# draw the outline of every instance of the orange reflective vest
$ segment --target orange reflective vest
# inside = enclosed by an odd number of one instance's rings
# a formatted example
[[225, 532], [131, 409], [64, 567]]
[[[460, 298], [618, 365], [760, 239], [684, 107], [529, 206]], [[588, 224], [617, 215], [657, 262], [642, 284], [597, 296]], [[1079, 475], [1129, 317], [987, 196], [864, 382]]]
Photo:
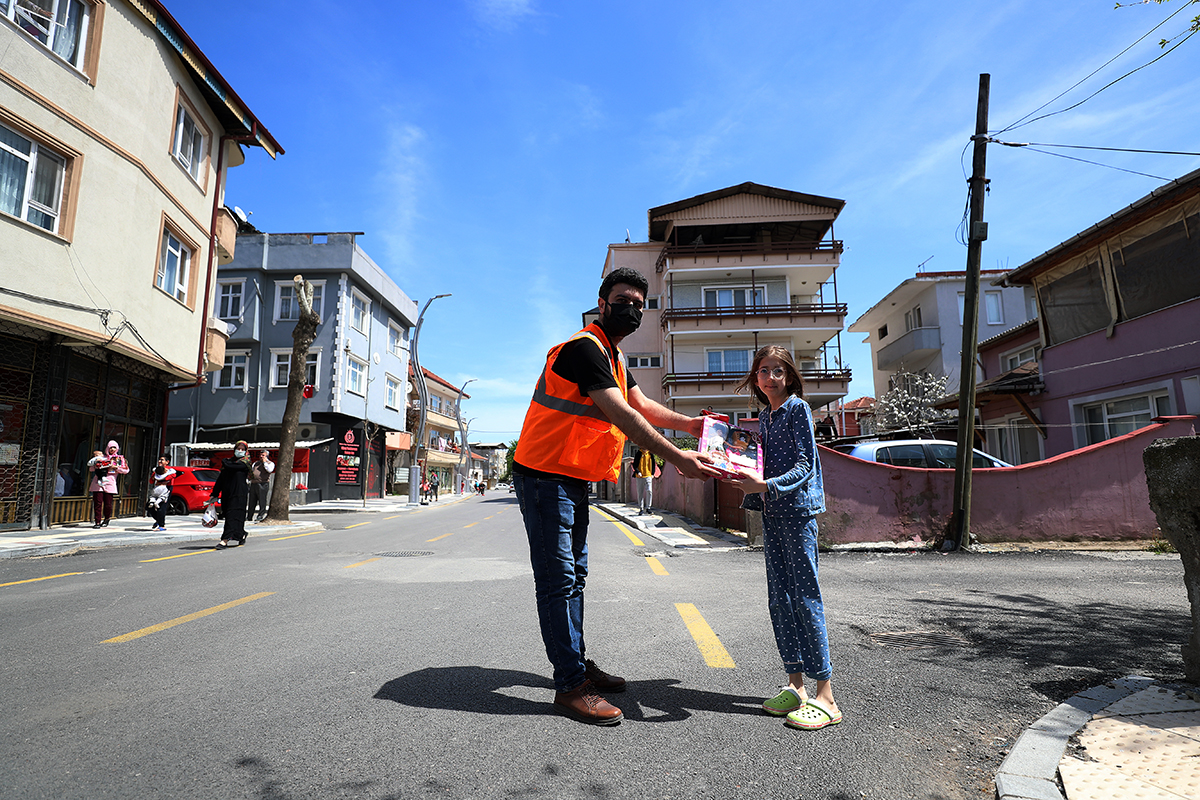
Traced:
[[[551, 349], [523, 424], [514, 459], [529, 469], [591, 481], [618, 481], [625, 436], [604, 414], [588, 395], [581, 395], [578, 384], [563, 378], [553, 371], [553, 366], [565, 342]], [[608, 338], [600, 327], [593, 322], [567, 341], [589, 338], [605, 351]], [[616, 379], [624, 400], [628, 400], [627, 375], [624, 354], [613, 345], [616, 354], [615, 365]]]

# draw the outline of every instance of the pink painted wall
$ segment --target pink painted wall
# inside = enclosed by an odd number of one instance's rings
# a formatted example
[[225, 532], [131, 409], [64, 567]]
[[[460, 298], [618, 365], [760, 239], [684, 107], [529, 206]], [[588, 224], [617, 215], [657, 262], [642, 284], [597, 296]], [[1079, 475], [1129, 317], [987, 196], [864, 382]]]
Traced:
[[[1041, 461], [1010, 468], [973, 471], [970, 528], [981, 542], [1020, 541], [1092, 541], [1154, 538], [1157, 523], [1150, 508], [1142, 458], [1143, 449], [1157, 439], [1195, 435], [1197, 416], [1169, 417], [1130, 434]], [[828, 511], [818, 519], [822, 540], [831, 543], [928, 541], [940, 534], [950, 519], [954, 484], [954, 470], [904, 468], [864, 461], [821, 447], [821, 455]]]

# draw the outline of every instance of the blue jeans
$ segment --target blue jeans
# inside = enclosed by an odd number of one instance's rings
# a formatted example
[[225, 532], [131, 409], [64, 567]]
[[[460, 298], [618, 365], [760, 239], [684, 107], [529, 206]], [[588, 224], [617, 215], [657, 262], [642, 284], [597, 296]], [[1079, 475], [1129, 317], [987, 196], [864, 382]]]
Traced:
[[541, 634], [552, 667], [556, 691], [565, 692], [577, 688], [585, 679], [583, 627], [584, 607], [583, 593], [588, 569], [588, 551], [586, 539], [589, 515], [586, 488], [557, 481], [514, 475], [514, 487], [526, 528], [534, 577], [536, 601]]

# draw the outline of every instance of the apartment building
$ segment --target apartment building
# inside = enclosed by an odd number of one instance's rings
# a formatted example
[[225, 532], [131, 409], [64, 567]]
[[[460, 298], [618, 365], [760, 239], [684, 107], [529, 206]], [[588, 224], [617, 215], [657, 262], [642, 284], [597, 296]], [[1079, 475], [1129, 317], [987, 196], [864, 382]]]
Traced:
[[86, 460], [109, 440], [118, 442], [132, 469], [119, 486], [116, 514], [139, 513], [149, 474], [162, 445], [161, 426], [169, 386], [197, 382], [222, 364], [225, 326], [211, 322], [208, 313], [217, 265], [233, 259], [237, 223], [224, 202], [228, 170], [245, 162], [244, 147], [260, 148], [272, 157], [284, 151], [206, 56], [157, 0], [0, 0], [0, 307], [0, 528], [31, 528], [85, 520], [91, 515]]
[[[462, 447], [461, 402], [471, 396], [458, 387], [422, 366], [429, 403], [425, 416], [425, 433], [422, 441], [415, 443], [418, 448], [417, 456], [423, 482], [436, 474], [443, 491], [457, 490], [459, 478], [468, 475], [473, 466], [469, 451], [465, 454]], [[415, 373], [409, 364], [410, 389], [408, 400], [408, 420], [415, 436], [418, 430], [421, 407]], [[405, 465], [411, 463], [411, 455]]]
[[752, 396], [734, 394], [734, 386], [747, 375], [755, 350], [769, 343], [789, 348], [803, 374], [808, 402], [817, 410], [846, 396], [851, 375], [841, 362], [840, 339], [847, 307], [838, 301], [836, 275], [844, 244], [833, 236], [833, 225], [845, 201], [745, 182], [648, 210], [648, 242], [610, 244], [602, 273], [628, 266], [644, 274], [650, 283], [642, 326], [622, 342], [631, 373], [646, 396], [690, 417], [708, 409], [740, 420], [758, 415]]

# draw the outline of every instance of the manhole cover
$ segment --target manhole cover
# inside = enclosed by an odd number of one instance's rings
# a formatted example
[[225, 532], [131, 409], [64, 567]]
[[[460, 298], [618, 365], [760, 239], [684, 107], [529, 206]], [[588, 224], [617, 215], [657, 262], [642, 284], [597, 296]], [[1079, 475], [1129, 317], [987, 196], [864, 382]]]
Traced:
[[935, 631], [901, 631], [869, 634], [874, 641], [882, 646], [894, 648], [908, 649], [942, 647], [950, 646], [955, 647], [967, 646], [969, 642], [963, 637], [948, 633]]
[[377, 554], [380, 557], [421, 557], [434, 555], [434, 551], [396, 551], [394, 552], [385, 552]]

